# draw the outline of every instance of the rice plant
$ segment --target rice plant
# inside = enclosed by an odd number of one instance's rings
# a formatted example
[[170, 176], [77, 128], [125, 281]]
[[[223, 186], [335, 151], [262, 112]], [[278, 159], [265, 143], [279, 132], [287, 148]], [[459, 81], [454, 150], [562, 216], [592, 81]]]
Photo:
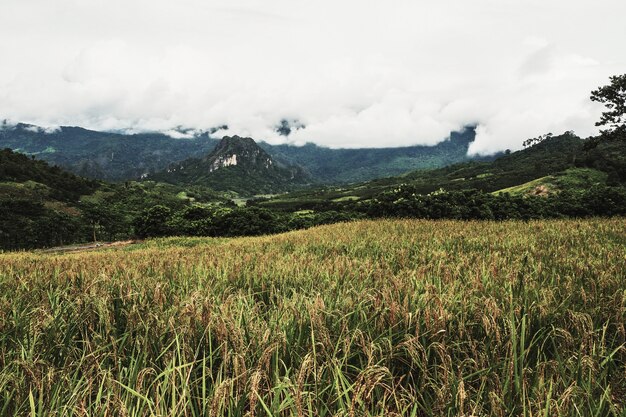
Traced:
[[408, 220], [352, 222], [265, 237], [230, 239], [178, 238], [150, 240], [139, 246], [74, 254], [10, 253], [0, 255], [0, 415], [59, 416], [507, 416], [626, 416], [626, 220], [610, 219], [516, 222], [473, 222]]

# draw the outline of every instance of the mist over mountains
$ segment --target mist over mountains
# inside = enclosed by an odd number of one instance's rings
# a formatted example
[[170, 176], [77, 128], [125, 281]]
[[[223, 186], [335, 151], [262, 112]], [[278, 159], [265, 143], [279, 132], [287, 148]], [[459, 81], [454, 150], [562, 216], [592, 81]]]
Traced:
[[[85, 177], [115, 181], [135, 180], [166, 169], [170, 164], [193, 158], [202, 158], [208, 155], [221, 140], [217, 137], [224, 130], [219, 128], [207, 131], [178, 131], [179, 139], [163, 133], [126, 134], [94, 131], [78, 127], [60, 127], [52, 130], [25, 124], [10, 125], [5, 123], [0, 130], [0, 148], [7, 148], [36, 157]], [[302, 146], [286, 145], [273, 145], [258, 141], [259, 146], [278, 162], [286, 165], [299, 167], [316, 183], [336, 183], [362, 181], [385, 176], [398, 175], [412, 170], [439, 167], [472, 159], [468, 154], [468, 150], [475, 138], [475, 128], [469, 127], [461, 132], [452, 132], [447, 139], [434, 146], [415, 146], [390, 148], [336, 149], [326, 148], [310, 143]]]

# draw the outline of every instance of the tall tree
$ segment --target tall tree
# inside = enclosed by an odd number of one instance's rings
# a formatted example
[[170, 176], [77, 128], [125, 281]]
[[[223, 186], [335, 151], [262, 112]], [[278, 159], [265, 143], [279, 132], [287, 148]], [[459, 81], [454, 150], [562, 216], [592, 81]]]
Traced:
[[626, 74], [610, 76], [610, 84], [601, 87], [591, 92], [591, 100], [604, 104], [608, 110], [602, 113], [601, 119], [596, 124], [596, 126], [602, 126], [608, 128], [601, 131], [602, 136], [613, 139], [626, 139]]

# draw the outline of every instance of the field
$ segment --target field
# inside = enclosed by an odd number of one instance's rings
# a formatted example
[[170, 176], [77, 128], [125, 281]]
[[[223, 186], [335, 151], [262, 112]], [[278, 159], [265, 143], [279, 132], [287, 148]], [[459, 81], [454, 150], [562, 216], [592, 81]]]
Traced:
[[345, 223], [267, 237], [230, 239], [180, 238], [153, 240], [137, 246], [73, 254], [9, 253], [0, 256], [0, 415], [65, 416], [268, 416], [453, 416], [457, 415], [528, 416], [626, 416], [626, 219], [608, 219], [520, 222], [471, 222], [406, 220]]

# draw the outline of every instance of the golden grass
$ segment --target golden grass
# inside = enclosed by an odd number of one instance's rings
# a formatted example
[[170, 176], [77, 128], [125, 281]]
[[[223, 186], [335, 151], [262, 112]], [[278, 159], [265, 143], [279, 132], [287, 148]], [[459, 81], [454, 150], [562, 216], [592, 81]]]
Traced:
[[231, 239], [175, 238], [149, 241], [140, 247], [62, 255], [21, 253], [0, 255], [0, 415], [186, 415], [365, 416], [414, 415], [623, 415], [626, 392], [625, 318], [626, 314], [626, 219], [520, 222], [475, 222], [410, 220], [353, 222], [266, 237]]

